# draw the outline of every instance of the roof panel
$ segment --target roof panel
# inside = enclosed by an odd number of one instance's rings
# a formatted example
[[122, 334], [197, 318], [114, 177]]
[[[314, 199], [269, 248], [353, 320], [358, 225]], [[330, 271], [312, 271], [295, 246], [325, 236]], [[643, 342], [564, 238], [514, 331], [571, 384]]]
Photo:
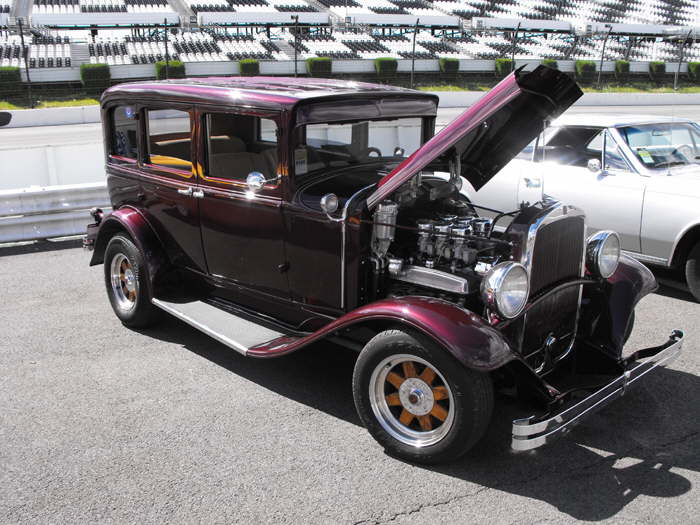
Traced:
[[386, 95], [406, 95], [435, 98], [434, 95], [404, 88], [352, 81], [285, 77], [206, 77], [161, 81], [137, 82], [120, 84], [111, 88], [104, 93], [103, 101], [122, 96], [162, 98], [184, 102], [235, 104], [254, 104], [273, 109], [291, 106], [302, 100], [319, 99], [331, 96], [349, 96], [366, 95], [374, 97]]

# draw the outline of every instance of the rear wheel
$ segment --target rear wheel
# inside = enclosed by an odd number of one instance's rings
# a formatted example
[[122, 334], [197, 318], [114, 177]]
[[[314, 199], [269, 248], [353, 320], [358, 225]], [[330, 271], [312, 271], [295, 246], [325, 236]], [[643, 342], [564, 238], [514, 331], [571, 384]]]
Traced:
[[696, 300], [700, 302], [700, 242], [698, 242], [691, 250], [686, 261], [685, 269], [686, 279], [690, 291]]
[[371, 435], [391, 454], [410, 461], [422, 463], [437, 463], [454, 459], [464, 454], [482, 437], [489, 423], [493, 407], [493, 389], [490, 376], [467, 369], [441, 348], [419, 336], [399, 330], [390, 330], [378, 334], [365, 346], [357, 361], [353, 378], [353, 393], [358, 413]]
[[158, 312], [151, 302], [152, 297], [148, 281], [148, 269], [143, 255], [130, 239], [124, 235], [114, 235], [106, 247], [104, 261], [105, 283], [109, 299], [116, 316], [126, 325], [132, 327], [145, 327], [151, 325], [157, 320]]

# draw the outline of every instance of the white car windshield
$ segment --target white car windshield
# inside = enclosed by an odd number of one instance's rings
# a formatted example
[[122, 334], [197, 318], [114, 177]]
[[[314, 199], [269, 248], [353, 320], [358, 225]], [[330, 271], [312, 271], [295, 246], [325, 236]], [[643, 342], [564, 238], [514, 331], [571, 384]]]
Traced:
[[421, 145], [422, 133], [422, 118], [399, 118], [388, 120], [368, 120], [346, 123], [332, 123], [310, 124], [303, 127], [294, 150], [295, 172], [297, 176], [331, 168], [340, 168], [348, 166], [369, 163], [400, 161], [415, 151]]
[[661, 169], [676, 166], [700, 163], [700, 132], [695, 124], [683, 122], [675, 123], [658, 123], [623, 127], [618, 129], [632, 151], [646, 167], [653, 169]]

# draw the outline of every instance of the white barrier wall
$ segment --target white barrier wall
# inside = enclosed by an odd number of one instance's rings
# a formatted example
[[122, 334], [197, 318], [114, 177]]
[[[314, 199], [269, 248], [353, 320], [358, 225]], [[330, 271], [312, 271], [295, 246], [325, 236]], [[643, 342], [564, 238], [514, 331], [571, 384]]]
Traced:
[[100, 135], [97, 142], [85, 144], [72, 144], [11, 149], [0, 149], [0, 164], [3, 175], [0, 179], [0, 190], [6, 190], [36, 186], [42, 187], [105, 181], [103, 146]]
[[[9, 110], [13, 117], [7, 128], [93, 123], [100, 121], [99, 106], [53, 108], [26, 110]], [[700, 94], [674, 93], [587, 93], [575, 105], [580, 106], [623, 106], [672, 105], [676, 106], [691, 105], [700, 105]], [[469, 106], [485, 94], [483, 92], [435, 91], [431, 92], [440, 97], [440, 107], [448, 108]], [[305, 70], [305, 64], [300, 62], [298, 66], [300, 72]], [[282, 74], [293, 74], [293, 70], [280, 72]], [[334, 65], [334, 73], [343, 72]], [[261, 71], [262, 73], [273, 75], [273, 71]], [[277, 62], [269, 64], [286, 64]], [[274, 73], [279, 73], [275, 68]]]

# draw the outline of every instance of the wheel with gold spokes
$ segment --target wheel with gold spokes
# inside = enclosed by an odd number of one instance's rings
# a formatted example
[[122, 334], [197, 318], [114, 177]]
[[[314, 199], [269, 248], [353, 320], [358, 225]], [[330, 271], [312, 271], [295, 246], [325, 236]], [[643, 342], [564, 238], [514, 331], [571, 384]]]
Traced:
[[104, 257], [105, 283], [109, 299], [113, 309], [118, 318], [127, 326], [144, 327], [152, 323], [157, 319], [158, 313], [151, 302], [152, 298], [148, 281], [148, 270], [143, 254], [129, 238], [122, 234], [118, 234], [111, 238], [106, 248]]
[[371, 405], [375, 416], [385, 430], [396, 439], [406, 444], [417, 447], [428, 446], [438, 442], [446, 435], [454, 421], [453, 398], [451, 390], [442, 374], [425, 360], [417, 356], [408, 354], [396, 354], [385, 359], [376, 366], [370, 380]]
[[490, 419], [493, 403], [493, 391], [490, 376], [466, 369], [454, 357], [430, 340], [420, 335], [398, 330], [390, 330], [379, 334], [369, 341], [358, 358], [353, 379], [353, 391], [359, 415], [372, 435], [391, 454], [416, 462], [435, 463], [455, 458], [463, 454], [477, 442], [483, 434]]

